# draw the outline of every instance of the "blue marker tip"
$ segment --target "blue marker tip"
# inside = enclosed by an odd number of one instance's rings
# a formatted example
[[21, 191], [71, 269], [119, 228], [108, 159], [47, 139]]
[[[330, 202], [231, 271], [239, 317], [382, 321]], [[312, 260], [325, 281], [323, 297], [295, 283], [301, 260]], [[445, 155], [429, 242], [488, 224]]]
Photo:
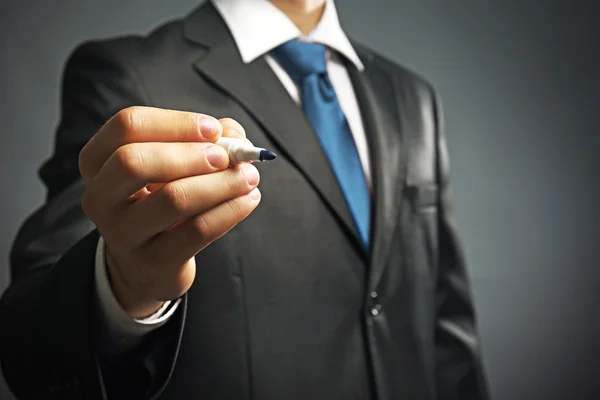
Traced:
[[271, 151], [267, 150], [261, 150], [259, 154], [259, 157], [260, 161], [268, 161], [273, 160], [276, 158], [276, 154]]

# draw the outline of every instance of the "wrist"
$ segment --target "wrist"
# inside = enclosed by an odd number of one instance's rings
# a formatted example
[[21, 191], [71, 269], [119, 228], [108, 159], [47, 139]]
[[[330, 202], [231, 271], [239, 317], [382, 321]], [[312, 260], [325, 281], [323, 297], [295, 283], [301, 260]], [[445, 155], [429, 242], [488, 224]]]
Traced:
[[149, 317], [159, 311], [165, 302], [149, 299], [144, 299], [137, 295], [122, 277], [120, 272], [117, 267], [118, 263], [109, 251], [106, 248], [106, 267], [108, 280], [116, 300], [126, 313], [133, 319], [144, 319]]

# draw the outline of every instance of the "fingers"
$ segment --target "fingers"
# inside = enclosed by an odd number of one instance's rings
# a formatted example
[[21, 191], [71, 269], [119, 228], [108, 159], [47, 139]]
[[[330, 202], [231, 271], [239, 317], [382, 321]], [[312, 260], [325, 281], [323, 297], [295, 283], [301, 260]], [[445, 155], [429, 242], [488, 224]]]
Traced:
[[253, 144], [246, 138], [246, 133], [244, 127], [236, 121], [230, 118], [223, 118], [219, 120], [222, 127], [222, 136], [227, 137], [238, 138], [246, 142], [251, 145]]
[[[259, 189], [255, 189], [247, 194], [228, 201], [204, 213], [189, 219], [164, 232], [148, 242], [147, 247], [148, 255], [154, 260], [167, 266], [177, 267], [196, 255], [200, 251], [214, 241], [218, 239], [247, 217], [259, 204], [261, 196]], [[172, 252], [176, 247], [177, 253]]]
[[[106, 204], [113, 204], [126, 202], [129, 197], [148, 184], [169, 182], [191, 176], [207, 174], [226, 169], [229, 161], [226, 151], [219, 146], [207, 143], [136, 143], [122, 146], [110, 156], [108, 160], [88, 185], [90, 194], [101, 197]], [[152, 189], [156, 190], [156, 185]]]
[[246, 138], [246, 133], [244, 127], [235, 120], [231, 118], [223, 118], [219, 120], [222, 127], [222, 132], [223, 136], [233, 137], [237, 137]]
[[[119, 221], [114, 232], [107, 232], [110, 236], [107, 240], [114, 239], [120, 245], [130, 247], [136, 247], [178, 223], [191, 217], [201, 214], [250, 192], [259, 184], [259, 175], [257, 169], [250, 164], [244, 164], [227, 170], [207, 175], [195, 176], [174, 181], [166, 184], [161, 188], [130, 206], [129, 211], [118, 217]], [[129, 227], [127, 237], [121, 237], [122, 227]]]
[[160, 109], [147, 107], [131, 107], [121, 111], [111, 118], [89, 142], [85, 145], [80, 154], [79, 161], [80, 171], [84, 180], [88, 181], [93, 178], [113, 152], [122, 146], [130, 143], [147, 142], [215, 142], [222, 133], [222, 126], [215, 118], [205, 115], [194, 113]]

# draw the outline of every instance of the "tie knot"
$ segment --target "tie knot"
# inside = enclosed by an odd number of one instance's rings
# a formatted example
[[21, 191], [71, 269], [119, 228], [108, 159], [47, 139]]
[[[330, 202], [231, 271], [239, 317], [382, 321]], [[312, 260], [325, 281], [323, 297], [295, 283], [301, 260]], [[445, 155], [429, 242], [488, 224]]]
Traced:
[[307, 77], [313, 74], [317, 74], [326, 73], [325, 54], [326, 47], [320, 44], [303, 42], [296, 40], [290, 40], [272, 50], [271, 54], [275, 59], [298, 85]]

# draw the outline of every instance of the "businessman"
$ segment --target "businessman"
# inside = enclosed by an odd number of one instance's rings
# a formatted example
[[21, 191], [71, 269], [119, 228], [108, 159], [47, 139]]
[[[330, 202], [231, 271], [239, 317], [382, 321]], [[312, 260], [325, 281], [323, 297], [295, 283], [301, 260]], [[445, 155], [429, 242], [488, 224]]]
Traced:
[[[53, 155], [39, 171], [48, 191], [45, 204], [23, 224], [11, 253], [12, 282], [0, 305], [0, 359], [8, 383], [19, 399], [235, 399], [480, 400], [488, 398], [468, 280], [453, 220], [449, 188], [449, 166], [440, 108], [431, 85], [419, 76], [348, 39], [340, 27], [333, 0], [214, 0], [147, 35], [84, 43], [71, 56], [64, 72], [61, 115]], [[213, 143], [222, 135], [275, 151], [278, 159], [268, 164], [231, 165], [225, 151]]]

